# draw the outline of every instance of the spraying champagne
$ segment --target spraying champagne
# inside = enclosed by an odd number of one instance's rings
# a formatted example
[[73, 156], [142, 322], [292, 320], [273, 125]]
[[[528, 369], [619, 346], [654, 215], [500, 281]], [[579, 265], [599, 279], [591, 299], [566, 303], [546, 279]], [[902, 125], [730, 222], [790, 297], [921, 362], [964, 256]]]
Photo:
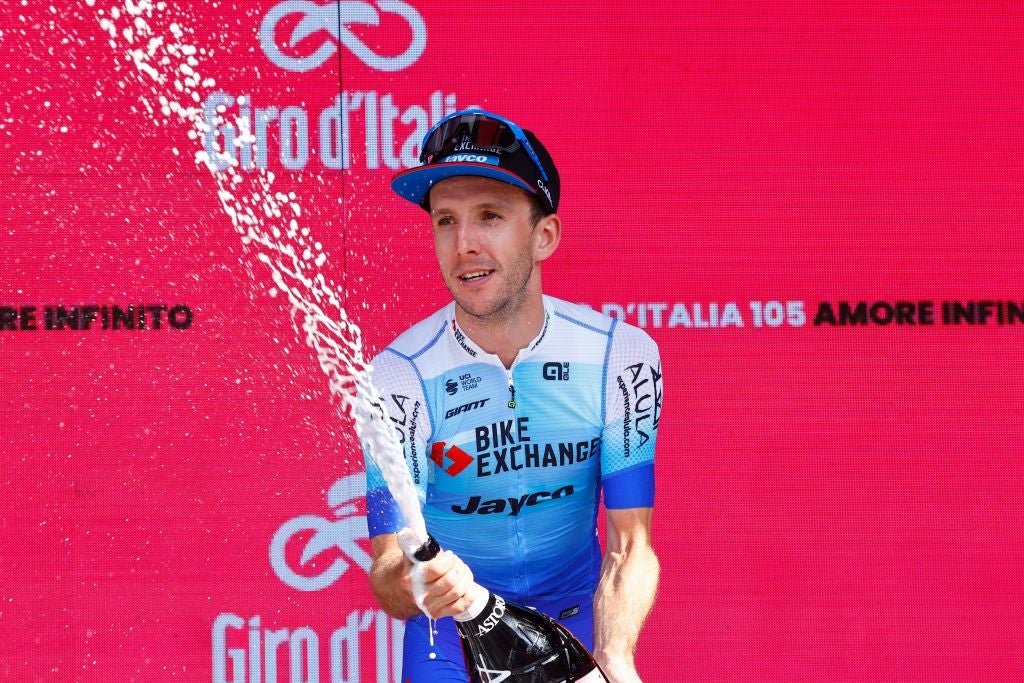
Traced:
[[[606, 679], [592, 655], [565, 627], [547, 615], [507, 601], [474, 582], [468, 594], [472, 604], [467, 611], [454, 617], [464, 654], [471, 683], [605, 683]], [[406, 529], [399, 534], [400, 544], [412, 562], [428, 562], [438, 554], [440, 547], [434, 538], [428, 535], [426, 542], [420, 543], [413, 533]]]

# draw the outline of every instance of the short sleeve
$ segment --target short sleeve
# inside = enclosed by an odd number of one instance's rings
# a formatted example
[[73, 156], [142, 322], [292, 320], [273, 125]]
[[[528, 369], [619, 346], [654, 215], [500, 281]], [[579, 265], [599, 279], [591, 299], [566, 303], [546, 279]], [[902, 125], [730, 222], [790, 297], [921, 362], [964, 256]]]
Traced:
[[[431, 421], [420, 375], [411, 361], [387, 348], [373, 360], [372, 381], [379, 392], [390, 420], [401, 442], [404, 456], [420, 505], [425, 498], [428, 470], [424, 451], [431, 431]], [[386, 483], [380, 467], [373, 457], [368, 444], [364, 442], [362, 446], [366, 471], [366, 483], [367, 521], [370, 537], [386, 533], [395, 533], [405, 526], [405, 521]]]
[[601, 472], [606, 508], [613, 509], [654, 506], [654, 469], [656, 437], [661, 414], [663, 391], [661, 360], [657, 345], [643, 330], [618, 321], [613, 327], [609, 344], [605, 383], [606, 401], [604, 430], [602, 435]]

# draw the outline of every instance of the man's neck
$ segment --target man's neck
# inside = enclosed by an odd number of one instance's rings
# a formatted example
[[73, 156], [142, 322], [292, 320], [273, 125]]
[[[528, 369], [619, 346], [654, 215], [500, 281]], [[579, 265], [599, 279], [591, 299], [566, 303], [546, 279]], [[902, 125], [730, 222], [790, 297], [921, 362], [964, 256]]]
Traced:
[[479, 347], [486, 352], [497, 355], [505, 367], [509, 368], [520, 351], [536, 338], [543, 328], [546, 314], [542, 297], [533, 297], [511, 315], [493, 319], [482, 319], [466, 313], [460, 306], [456, 305], [455, 310], [456, 323], [469, 338]]

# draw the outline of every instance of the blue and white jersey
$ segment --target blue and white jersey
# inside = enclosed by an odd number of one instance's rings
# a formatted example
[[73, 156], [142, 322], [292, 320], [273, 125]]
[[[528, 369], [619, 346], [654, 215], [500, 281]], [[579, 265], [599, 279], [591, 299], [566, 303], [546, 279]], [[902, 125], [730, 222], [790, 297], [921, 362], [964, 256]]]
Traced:
[[[373, 378], [402, 437], [406, 461], [421, 499], [427, 529], [445, 549], [453, 550], [470, 566], [480, 585], [521, 603], [594, 592], [602, 559], [597, 532], [597, 514], [602, 487], [607, 509], [653, 506], [655, 441], [662, 401], [661, 363], [656, 345], [644, 331], [581, 306], [545, 296], [546, 321], [539, 335], [506, 370], [499, 358], [482, 350], [456, 326], [454, 302], [411, 328], [375, 358]], [[367, 456], [367, 514], [370, 536], [398, 531], [404, 523], [376, 464]]]

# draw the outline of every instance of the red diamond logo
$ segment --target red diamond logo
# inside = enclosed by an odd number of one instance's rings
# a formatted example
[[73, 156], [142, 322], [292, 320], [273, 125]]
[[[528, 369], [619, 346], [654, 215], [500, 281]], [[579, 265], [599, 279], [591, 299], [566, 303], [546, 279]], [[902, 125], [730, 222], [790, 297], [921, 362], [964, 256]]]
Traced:
[[[453, 445], [445, 452], [446, 442], [436, 442], [432, 445], [430, 459], [452, 477], [460, 473], [473, 462], [473, 457], [468, 454], [457, 446]], [[445, 463], [446, 456], [453, 463], [446, 468]]]

